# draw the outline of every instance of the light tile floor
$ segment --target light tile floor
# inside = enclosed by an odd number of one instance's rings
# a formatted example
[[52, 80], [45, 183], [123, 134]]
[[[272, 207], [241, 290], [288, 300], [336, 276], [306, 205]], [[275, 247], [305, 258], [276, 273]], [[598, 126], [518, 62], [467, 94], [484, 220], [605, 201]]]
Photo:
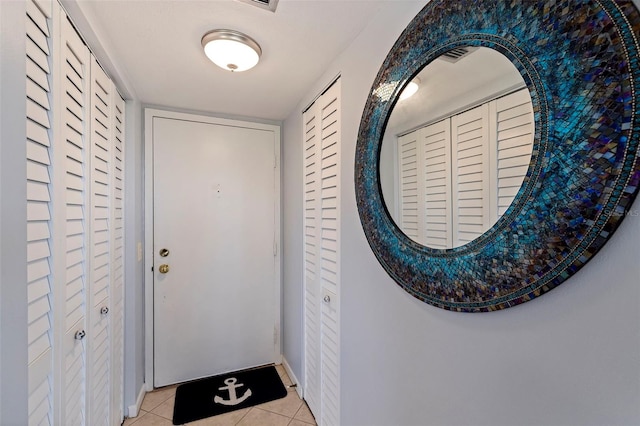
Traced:
[[[316, 425], [314, 418], [305, 402], [301, 400], [293, 387], [288, 389], [287, 397], [281, 399], [220, 415], [189, 423], [190, 426], [305, 426]], [[140, 412], [137, 417], [125, 419], [123, 426], [171, 426], [172, 422], [176, 385], [155, 390], [146, 394], [143, 401]], [[276, 368], [285, 386], [292, 385], [291, 381], [283, 367], [279, 364]]]

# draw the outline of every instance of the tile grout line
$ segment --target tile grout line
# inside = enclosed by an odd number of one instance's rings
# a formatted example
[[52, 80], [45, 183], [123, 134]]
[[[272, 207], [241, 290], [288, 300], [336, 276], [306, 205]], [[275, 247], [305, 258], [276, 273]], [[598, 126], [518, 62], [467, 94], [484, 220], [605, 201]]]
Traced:
[[[251, 410], [247, 410], [243, 416], [236, 422], [235, 421], [235, 425], [238, 425], [247, 415]], [[252, 406], [251, 408], [253, 408]]]

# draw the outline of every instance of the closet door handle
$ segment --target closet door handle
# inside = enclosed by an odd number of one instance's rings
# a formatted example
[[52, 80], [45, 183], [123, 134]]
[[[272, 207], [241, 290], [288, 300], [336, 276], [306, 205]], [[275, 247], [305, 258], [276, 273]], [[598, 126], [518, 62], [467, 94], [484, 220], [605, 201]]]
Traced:
[[75, 332], [74, 338], [77, 340], [82, 340], [86, 335], [86, 334], [85, 330], [79, 330]]
[[110, 309], [106, 306], [104, 306], [100, 309], [100, 313], [103, 315], [104, 315], [108, 314], [109, 310]]

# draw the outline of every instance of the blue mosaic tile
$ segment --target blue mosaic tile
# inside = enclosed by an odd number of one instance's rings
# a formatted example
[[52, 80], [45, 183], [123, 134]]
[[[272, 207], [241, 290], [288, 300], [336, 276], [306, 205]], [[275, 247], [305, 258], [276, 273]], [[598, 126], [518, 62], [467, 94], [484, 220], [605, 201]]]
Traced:
[[[356, 199], [363, 229], [374, 254], [391, 277], [411, 295], [436, 307], [463, 312], [494, 311], [526, 302], [551, 290], [576, 273], [608, 240], [624, 218], [637, 194], [640, 177], [639, 125], [640, 75], [639, 52], [640, 14], [631, 1], [546, 0], [542, 1], [432, 0], [412, 21], [398, 39], [378, 73], [363, 113], [356, 150], [355, 163]], [[455, 47], [468, 45], [493, 48], [509, 58], [524, 78], [532, 98], [535, 123], [534, 146], [530, 166], [522, 187], [505, 215], [483, 236], [466, 245], [448, 250], [431, 249], [408, 239], [391, 219], [382, 200], [378, 170], [381, 143], [387, 121], [402, 89], [421, 69], [443, 53]]]

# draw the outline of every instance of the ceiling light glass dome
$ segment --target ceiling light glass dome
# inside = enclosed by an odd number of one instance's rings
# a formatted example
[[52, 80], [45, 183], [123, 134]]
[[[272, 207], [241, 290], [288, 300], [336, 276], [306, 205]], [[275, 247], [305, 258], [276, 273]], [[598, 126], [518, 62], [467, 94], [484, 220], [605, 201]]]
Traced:
[[262, 52], [260, 47], [257, 42], [245, 34], [232, 30], [213, 30], [204, 35], [201, 42], [207, 57], [218, 66], [226, 70], [234, 72], [238, 72], [247, 70], [255, 66], [258, 62]]

